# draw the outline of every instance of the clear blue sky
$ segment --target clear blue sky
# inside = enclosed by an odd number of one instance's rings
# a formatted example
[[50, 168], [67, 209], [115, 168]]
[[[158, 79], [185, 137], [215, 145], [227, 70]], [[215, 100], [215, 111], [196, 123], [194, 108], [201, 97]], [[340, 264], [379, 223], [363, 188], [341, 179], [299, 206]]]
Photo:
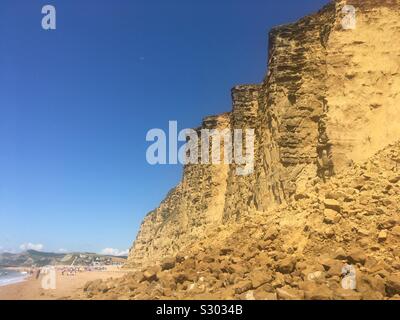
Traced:
[[[320, 8], [328, 0], [205, 0], [199, 1], [167, 0], [1, 0], [0, 8], [0, 250], [18, 250], [22, 243], [42, 244], [45, 251], [56, 251], [60, 249], [100, 252], [104, 248], [129, 249], [144, 215], [157, 206], [169, 190], [180, 181], [182, 167], [178, 166], [151, 166], [146, 163], [145, 152], [149, 144], [145, 140], [147, 130], [154, 128], [167, 128], [169, 120], [177, 120], [180, 129], [198, 126], [204, 116], [228, 111], [231, 107], [230, 88], [237, 84], [261, 82], [266, 71], [268, 30], [275, 25], [291, 22]], [[57, 30], [47, 32], [41, 28], [41, 7], [46, 4], [55, 5], [57, 12]]]

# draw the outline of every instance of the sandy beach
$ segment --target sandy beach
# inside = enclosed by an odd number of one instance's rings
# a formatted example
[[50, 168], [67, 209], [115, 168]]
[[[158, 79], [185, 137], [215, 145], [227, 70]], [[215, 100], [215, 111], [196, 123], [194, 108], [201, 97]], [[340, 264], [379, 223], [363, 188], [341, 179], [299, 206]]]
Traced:
[[98, 279], [118, 278], [130, 271], [116, 267], [107, 267], [107, 270], [101, 271], [85, 271], [76, 273], [74, 276], [64, 274], [58, 269], [56, 273], [56, 289], [50, 289], [46, 290], [41, 287], [41, 276], [37, 280], [35, 276], [31, 276], [22, 282], [0, 287], [0, 300], [45, 300], [68, 299], [73, 299], [76, 295], [82, 289], [86, 282]]

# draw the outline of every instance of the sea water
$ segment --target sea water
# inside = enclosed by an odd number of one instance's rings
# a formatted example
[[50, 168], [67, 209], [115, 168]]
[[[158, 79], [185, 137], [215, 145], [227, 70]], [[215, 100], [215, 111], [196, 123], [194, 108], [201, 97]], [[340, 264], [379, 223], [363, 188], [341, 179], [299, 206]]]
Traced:
[[26, 273], [8, 269], [1, 269], [0, 267], [0, 287], [3, 286], [11, 284], [18, 283], [23, 281], [27, 278], [27, 274]]

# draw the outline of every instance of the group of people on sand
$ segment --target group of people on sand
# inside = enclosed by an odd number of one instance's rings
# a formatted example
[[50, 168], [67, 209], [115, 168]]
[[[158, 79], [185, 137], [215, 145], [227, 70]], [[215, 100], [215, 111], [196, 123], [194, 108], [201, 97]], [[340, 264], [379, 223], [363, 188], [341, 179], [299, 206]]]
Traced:
[[74, 276], [78, 273], [86, 272], [99, 271], [105, 271], [108, 269], [104, 266], [65, 266], [67, 267], [62, 267], [58, 268], [58, 272], [59, 270], [64, 277], [64, 275], [69, 276]]
[[64, 267], [58, 270], [60, 271], [62, 276], [66, 275], [67, 276], [75, 276], [78, 272], [82, 272], [83, 271], [79, 268], [81, 267]]
[[[107, 271], [107, 267], [103, 266], [58, 266], [60, 267], [56, 267], [56, 270], [61, 273], [62, 276], [66, 275], [67, 276], [74, 276], [78, 273], [86, 272], [101, 271]], [[38, 267], [32, 267], [21, 270], [24, 272], [22, 273], [24, 273], [37, 279], [38, 279], [42, 272], [42, 268]]]

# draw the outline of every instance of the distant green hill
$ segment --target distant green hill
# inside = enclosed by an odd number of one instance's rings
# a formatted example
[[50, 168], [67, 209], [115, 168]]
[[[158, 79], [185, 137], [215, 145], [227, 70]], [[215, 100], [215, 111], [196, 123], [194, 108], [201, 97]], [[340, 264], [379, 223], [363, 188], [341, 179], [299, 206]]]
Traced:
[[47, 265], [82, 265], [86, 266], [102, 264], [109, 265], [119, 263], [125, 263], [127, 257], [106, 256], [93, 253], [59, 253], [43, 252], [32, 250], [28, 250], [28, 251], [16, 254], [12, 253], [0, 253], [0, 267], [26, 267], [37, 266], [39, 267]]

